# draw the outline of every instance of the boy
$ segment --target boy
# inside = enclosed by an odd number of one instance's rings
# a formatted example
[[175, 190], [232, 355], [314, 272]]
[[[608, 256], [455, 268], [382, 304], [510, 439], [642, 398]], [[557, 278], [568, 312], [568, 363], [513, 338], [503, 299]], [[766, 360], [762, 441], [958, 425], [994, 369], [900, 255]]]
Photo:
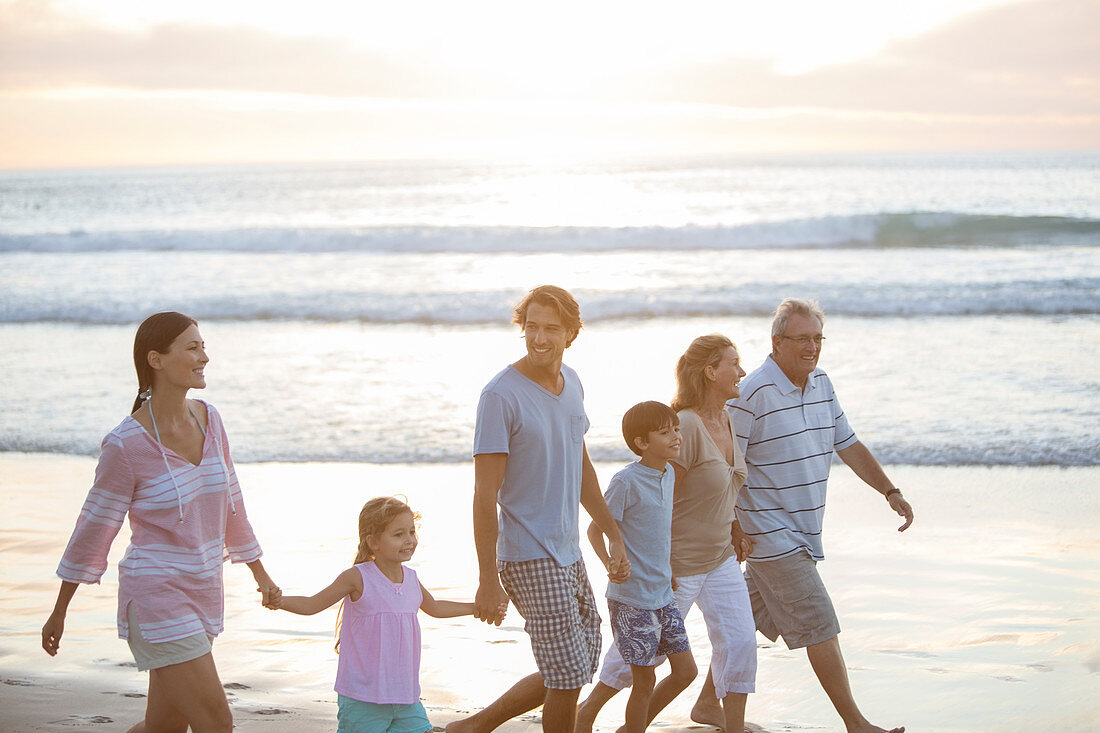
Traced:
[[[650, 401], [635, 405], [623, 416], [623, 436], [628, 446], [640, 459], [618, 472], [611, 480], [604, 497], [614, 519], [618, 522], [632, 571], [627, 582], [609, 584], [606, 591], [615, 643], [624, 660], [631, 666], [633, 682], [625, 713], [626, 733], [641, 733], [657, 714], [693, 681], [697, 673], [682, 618], [672, 596], [675, 582], [670, 569], [671, 527], [675, 473], [667, 461], [679, 455], [681, 442], [678, 415], [661, 402]], [[603, 532], [592, 522], [587, 534], [597, 555], [607, 567], [610, 559]], [[655, 667], [660, 657], [667, 654], [672, 672], [655, 688]]]

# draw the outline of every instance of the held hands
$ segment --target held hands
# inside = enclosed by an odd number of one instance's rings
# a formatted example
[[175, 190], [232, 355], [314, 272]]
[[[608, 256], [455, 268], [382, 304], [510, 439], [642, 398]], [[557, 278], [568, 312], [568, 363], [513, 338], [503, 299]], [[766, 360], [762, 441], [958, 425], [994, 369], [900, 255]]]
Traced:
[[273, 584], [266, 588], [262, 587], [257, 587], [257, 592], [261, 592], [261, 604], [266, 608], [273, 610], [277, 610], [281, 609], [282, 603], [282, 593], [281, 589]]
[[607, 565], [609, 582], [620, 584], [626, 581], [630, 576], [631, 568], [629, 560], [626, 554], [624, 542], [620, 541], [609, 541], [609, 560]]
[[257, 592], [261, 593], [261, 603], [264, 607], [274, 610], [281, 608], [282, 590], [274, 583], [259, 558], [247, 564], [257, 585]]
[[731, 526], [731, 542], [735, 550], [737, 562], [744, 562], [752, 553], [756, 542], [742, 530], [739, 522], [734, 522]]
[[480, 583], [475, 597], [474, 617], [488, 624], [500, 626], [506, 613], [509, 601], [508, 596], [495, 578], [491, 581], [484, 581]]
[[887, 499], [889, 505], [897, 514], [905, 519], [904, 524], [898, 528], [899, 532], [905, 531], [912, 523], [914, 518], [914, 514], [911, 506], [899, 491], [890, 495]]
[[257, 585], [257, 592], [261, 593], [261, 604], [266, 608], [273, 610], [280, 610], [282, 603], [282, 591], [270, 578], [270, 577], [256, 577]]

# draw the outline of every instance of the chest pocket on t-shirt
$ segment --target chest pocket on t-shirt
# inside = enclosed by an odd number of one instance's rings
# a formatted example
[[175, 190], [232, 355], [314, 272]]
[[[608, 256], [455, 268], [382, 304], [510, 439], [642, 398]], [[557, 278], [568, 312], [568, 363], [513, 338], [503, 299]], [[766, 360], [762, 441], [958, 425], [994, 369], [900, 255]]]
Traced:
[[819, 453], [830, 453], [833, 449], [833, 442], [835, 430], [835, 421], [832, 409], [832, 402], [829, 401], [806, 406], [804, 413], [807, 427], [812, 437], [813, 443], [817, 448]]
[[579, 444], [583, 442], [584, 436], [586, 429], [586, 419], [584, 415], [573, 415], [571, 418], [571, 436], [574, 443]]

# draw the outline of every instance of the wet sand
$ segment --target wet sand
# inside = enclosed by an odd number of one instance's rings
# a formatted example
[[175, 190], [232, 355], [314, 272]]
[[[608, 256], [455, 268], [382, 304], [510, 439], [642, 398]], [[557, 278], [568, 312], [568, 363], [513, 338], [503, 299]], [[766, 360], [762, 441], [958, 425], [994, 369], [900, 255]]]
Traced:
[[[1100, 479], [1099, 468], [888, 467], [916, 509], [916, 524], [902, 535], [886, 505], [839, 465], [831, 482], [822, 573], [842, 619], [841, 641], [856, 697], [867, 716], [877, 724], [942, 733], [1034, 730], [1091, 731], [1100, 717]], [[0, 455], [0, 731], [124, 730], [142, 715], [146, 685], [115, 629], [116, 563], [127, 543], [125, 526], [112, 551], [111, 567], [100, 586], [82, 586], [72, 604], [59, 656], [51, 659], [41, 651], [39, 633], [57, 592], [55, 569], [92, 476], [93, 459], [41, 454]], [[265, 565], [287, 593], [313, 593], [350, 564], [355, 544], [355, 518], [363, 500], [382, 493], [403, 493], [423, 516], [420, 547], [411, 564], [438, 598], [472, 599], [477, 571], [469, 520], [471, 465], [311, 464], [245, 464], [238, 467], [252, 523], [265, 550]], [[335, 609], [307, 618], [262, 609], [243, 567], [226, 567], [226, 632], [215, 642], [215, 659], [230, 696], [237, 730], [278, 732], [335, 730], [335, 656], [332, 646]], [[422, 698], [434, 724], [441, 727], [485, 704], [534, 667], [521, 620], [513, 613], [499, 629], [466, 618], [438, 620], [423, 616]], [[749, 698], [748, 719], [763, 731], [844, 730], [814, 678], [804, 655], [760, 638], [757, 692]], [[691, 724], [688, 715], [701, 680], [662, 714], [653, 729], [671, 732], [708, 729]], [[687, 620], [697, 658], [703, 668], [710, 652], [701, 620], [694, 612]], [[605, 708], [596, 730], [612, 731], [621, 723], [625, 693]], [[502, 731], [538, 731], [537, 713], [506, 724]], [[604, 584], [590, 551], [585, 555], [598, 596]], [[604, 483], [619, 466], [600, 463], [598, 470]]]

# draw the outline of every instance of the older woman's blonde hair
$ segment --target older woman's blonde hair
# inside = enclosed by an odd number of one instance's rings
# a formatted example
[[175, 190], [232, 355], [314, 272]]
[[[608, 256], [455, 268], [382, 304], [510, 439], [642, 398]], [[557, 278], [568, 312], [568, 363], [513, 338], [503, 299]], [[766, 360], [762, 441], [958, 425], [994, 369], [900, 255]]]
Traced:
[[677, 385], [676, 394], [671, 404], [672, 409], [677, 411], [688, 408], [695, 408], [701, 405], [705, 396], [707, 383], [704, 371], [707, 366], [718, 366], [726, 349], [735, 346], [729, 338], [721, 334], [715, 333], [695, 338], [676, 364], [676, 379]]

